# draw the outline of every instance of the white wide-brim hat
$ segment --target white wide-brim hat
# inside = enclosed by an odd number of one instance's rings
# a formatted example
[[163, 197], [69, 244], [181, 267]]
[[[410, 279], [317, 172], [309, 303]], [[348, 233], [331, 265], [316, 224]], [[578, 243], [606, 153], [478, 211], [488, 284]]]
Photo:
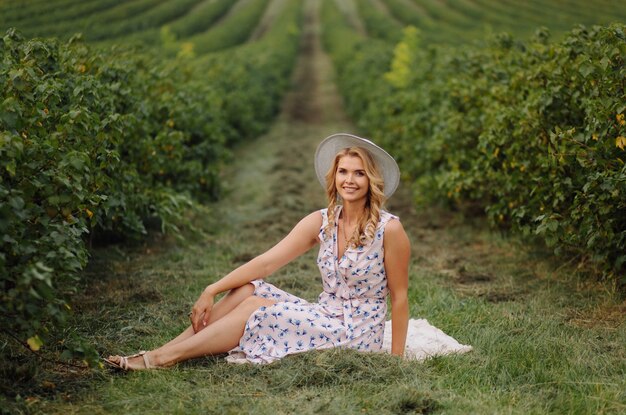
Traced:
[[324, 188], [326, 188], [326, 180], [325, 176], [332, 165], [335, 156], [343, 149], [351, 147], [360, 147], [366, 149], [371, 154], [375, 161], [376, 165], [384, 180], [384, 186], [383, 191], [386, 198], [389, 198], [395, 191], [399, 183], [400, 175], [400, 170], [395, 160], [383, 149], [371, 141], [354, 135], [343, 133], [338, 133], [325, 138], [318, 146], [315, 156], [315, 170], [319, 181]]

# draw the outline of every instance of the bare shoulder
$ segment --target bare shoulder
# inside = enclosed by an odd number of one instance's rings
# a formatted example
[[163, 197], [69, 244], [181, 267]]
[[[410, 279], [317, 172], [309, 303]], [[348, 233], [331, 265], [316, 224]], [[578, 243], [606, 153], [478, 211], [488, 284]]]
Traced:
[[320, 211], [314, 211], [306, 216], [302, 219], [296, 225], [293, 229], [292, 232], [312, 240], [317, 240], [317, 236], [322, 225], [323, 221], [322, 215]]
[[318, 228], [322, 225], [323, 221], [322, 215], [320, 209], [309, 214], [303, 218], [300, 222], [301, 223], [305, 223]]
[[391, 218], [385, 226], [385, 236], [388, 236], [392, 238], [400, 236], [406, 236], [406, 233], [402, 224], [399, 219], [395, 218]]
[[402, 224], [397, 218], [392, 218], [386, 223], [385, 228], [383, 242], [385, 249], [389, 249], [396, 250], [396, 249], [405, 250], [409, 249], [410, 245], [410, 241]]

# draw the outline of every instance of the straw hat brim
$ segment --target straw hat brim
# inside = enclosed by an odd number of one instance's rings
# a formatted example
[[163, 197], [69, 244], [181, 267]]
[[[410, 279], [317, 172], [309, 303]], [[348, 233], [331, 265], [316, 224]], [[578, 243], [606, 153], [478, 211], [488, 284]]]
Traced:
[[326, 174], [330, 168], [337, 153], [346, 148], [353, 147], [360, 147], [368, 150], [374, 159], [378, 169], [383, 177], [384, 183], [383, 191], [387, 199], [394, 193], [398, 186], [400, 178], [400, 170], [395, 160], [383, 149], [371, 141], [354, 135], [343, 133], [338, 133], [325, 138], [319, 145], [315, 154], [315, 170], [318, 179], [323, 188], [326, 188]]

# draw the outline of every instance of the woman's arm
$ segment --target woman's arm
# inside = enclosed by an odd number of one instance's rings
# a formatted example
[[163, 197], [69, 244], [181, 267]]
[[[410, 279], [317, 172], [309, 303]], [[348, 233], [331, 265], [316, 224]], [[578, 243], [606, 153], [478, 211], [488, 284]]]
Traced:
[[383, 243], [385, 252], [384, 259], [387, 282], [391, 298], [392, 322], [392, 344], [391, 353], [395, 355], [403, 356], [405, 347], [409, 315], [408, 296], [408, 268], [410, 256], [410, 243], [401, 223], [397, 220], [392, 220], [387, 223], [385, 230]]
[[193, 327], [196, 332], [207, 324], [212, 306], [214, 297], [220, 293], [242, 286], [256, 279], [266, 277], [310, 249], [318, 242], [317, 238], [322, 222], [321, 212], [317, 211], [308, 215], [299, 222], [286, 237], [269, 250], [237, 268], [216, 282], [207, 286], [194, 305], [191, 318]]

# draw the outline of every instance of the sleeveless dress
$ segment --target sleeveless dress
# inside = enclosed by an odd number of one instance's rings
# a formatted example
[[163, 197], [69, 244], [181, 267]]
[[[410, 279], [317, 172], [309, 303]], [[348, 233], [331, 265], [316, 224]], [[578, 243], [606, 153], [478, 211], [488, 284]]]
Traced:
[[[251, 281], [255, 288], [254, 295], [277, 301], [274, 305], [261, 307], [249, 317], [238, 347], [230, 351], [226, 360], [235, 363], [249, 362], [263, 364], [270, 363], [290, 354], [336, 347], [351, 348], [364, 351], [380, 351], [383, 344], [385, 321], [387, 309], [386, 298], [388, 291], [384, 264], [383, 241], [385, 226], [390, 219], [397, 217], [385, 211], [381, 212], [374, 238], [367, 246], [348, 247], [342, 257], [338, 259], [337, 236], [337, 224], [329, 236], [323, 230], [328, 223], [327, 208], [321, 211], [323, 222], [318, 235], [320, 246], [317, 262], [322, 278], [323, 290], [316, 303], [312, 303], [284, 291], [262, 280]], [[337, 219], [342, 207], [338, 205], [335, 215]]]

